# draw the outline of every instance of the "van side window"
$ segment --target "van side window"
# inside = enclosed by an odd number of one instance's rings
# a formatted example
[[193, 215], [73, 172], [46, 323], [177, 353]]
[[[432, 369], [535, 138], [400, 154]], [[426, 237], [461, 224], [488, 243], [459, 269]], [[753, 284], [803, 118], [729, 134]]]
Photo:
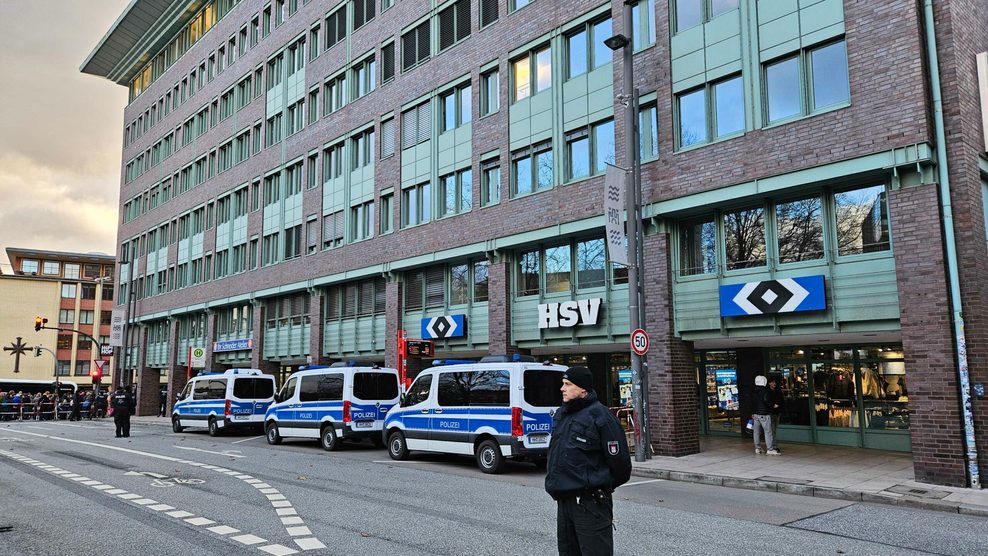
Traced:
[[446, 407], [455, 406], [468, 406], [470, 384], [474, 378], [479, 373], [469, 372], [445, 372], [439, 374], [438, 391], [438, 395], [437, 399], [438, 405]]
[[273, 382], [269, 379], [253, 378], [243, 377], [234, 379], [234, 386], [233, 393], [234, 397], [242, 399], [253, 399], [268, 398], [272, 396], [274, 387]]
[[560, 390], [562, 377], [559, 372], [539, 369], [526, 369], [523, 380], [525, 402], [535, 407], [559, 407], [562, 403], [562, 395]]
[[312, 375], [301, 377], [301, 386], [299, 399], [301, 402], [314, 401], [340, 401], [343, 397], [343, 374], [327, 374], [323, 375]]
[[439, 406], [508, 406], [510, 398], [510, 373], [505, 370], [493, 370], [489, 371], [473, 371], [441, 373], [439, 379], [438, 402]]
[[277, 401], [284, 401], [291, 398], [293, 396], [297, 380], [297, 377], [292, 377], [284, 384], [279, 392]]
[[359, 372], [354, 374], [353, 385], [353, 394], [355, 398], [363, 400], [390, 400], [398, 397], [398, 382], [397, 378], [394, 374], [378, 372]]
[[414, 405], [422, 402], [428, 399], [429, 394], [431, 387], [432, 375], [425, 375], [420, 377], [413, 383], [408, 392], [406, 398], [406, 405]]
[[192, 388], [192, 383], [187, 383], [183, 390], [179, 395], [177, 399], [182, 400], [186, 399], [191, 394]]
[[226, 388], [227, 384], [225, 379], [212, 379], [208, 381], [208, 399], [225, 399], [226, 395]]

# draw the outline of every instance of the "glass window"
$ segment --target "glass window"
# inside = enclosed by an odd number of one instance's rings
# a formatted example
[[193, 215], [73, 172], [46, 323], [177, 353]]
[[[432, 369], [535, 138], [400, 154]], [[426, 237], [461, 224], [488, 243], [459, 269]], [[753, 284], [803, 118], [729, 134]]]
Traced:
[[611, 18], [607, 18], [594, 24], [592, 28], [593, 34], [593, 47], [592, 70], [612, 62], [614, 53], [603, 41], [609, 38], [613, 35]]
[[62, 284], [61, 289], [61, 297], [68, 299], [75, 299], [77, 291], [77, 284]]
[[455, 265], [450, 267], [450, 304], [453, 305], [465, 304], [469, 302], [470, 286], [469, 269], [469, 265]]
[[[632, 13], [633, 29], [632, 33], [633, 45], [634, 50], [637, 51], [654, 44], [656, 39], [655, 20], [655, 0], [641, 0], [632, 7]], [[641, 16], [644, 10], [645, 16], [644, 20]]]
[[545, 261], [546, 293], [570, 291], [571, 285], [571, 250], [569, 244], [545, 249]]
[[822, 221], [822, 204], [820, 198], [815, 197], [776, 205], [776, 222], [778, 230], [779, 263], [785, 263], [819, 259], [823, 257], [824, 252]]
[[21, 271], [26, 274], [37, 273], [39, 269], [39, 260], [23, 259], [21, 261]]
[[553, 181], [553, 153], [550, 146], [547, 146], [545, 150], [535, 153], [536, 163], [536, 172], [537, 188], [541, 190], [552, 187]]
[[499, 203], [500, 182], [500, 170], [499, 161], [495, 160], [494, 161], [486, 162], [482, 165], [481, 200], [481, 205], [486, 206]]
[[403, 406], [408, 406], [417, 404], [427, 400], [431, 389], [432, 375], [425, 375], [416, 379], [412, 385], [410, 386]]
[[75, 314], [73, 310], [69, 309], [61, 309], [59, 312], [59, 324], [70, 324], [74, 323], [75, 319]]
[[716, 224], [712, 216], [707, 218], [685, 222], [680, 225], [680, 274], [684, 276], [712, 273], [717, 271]]
[[588, 33], [585, 29], [575, 34], [571, 35], [566, 38], [567, 47], [568, 69], [568, 77], [571, 78], [581, 75], [587, 72], [587, 37]]
[[233, 393], [234, 397], [242, 399], [264, 399], [272, 397], [274, 392], [274, 382], [268, 379], [256, 378], [235, 378], [233, 386]]
[[723, 13], [734, 10], [738, 8], [738, 0], [710, 0], [710, 5], [711, 17], [715, 17]]
[[678, 99], [680, 124], [680, 147], [686, 147], [696, 144], [707, 142], [706, 103], [706, 89], [699, 89], [692, 92], [680, 95]]
[[641, 108], [639, 118], [641, 160], [655, 159], [658, 155], [658, 141], [657, 110], [654, 103]]
[[530, 156], [526, 156], [513, 161], [515, 182], [515, 190], [516, 194], [524, 194], [533, 192], [532, 183], [532, 165]]
[[80, 265], [73, 263], [65, 263], [64, 268], [64, 277], [68, 279], [79, 279], [80, 275]]
[[614, 164], [615, 160], [615, 142], [614, 123], [612, 119], [593, 126], [594, 158], [595, 174], [605, 173], [607, 163]]
[[500, 406], [507, 407], [510, 402], [510, 373], [505, 370], [493, 370], [468, 373], [473, 375], [470, 385], [468, 402], [470, 406]]
[[569, 178], [571, 180], [582, 178], [590, 175], [590, 140], [585, 129], [574, 134], [570, 134], [567, 140], [567, 147]]
[[766, 84], [768, 108], [768, 121], [772, 122], [784, 119], [801, 113], [802, 109], [800, 86], [798, 57], [793, 57], [766, 66]]
[[551, 86], [551, 76], [552, 72], [551, 59], [551, 48], [545, 48], [535, 53], [536, 71], [536, 93], [546, 90]]
[[678, 32], [698, 25], [703, 21], [703, 0], [675, 0], [675, 6], [676, 28]]
[[60, 272], [60, 263], [56, 261], [44, 261], [43, 266], [43, 274], [48, 275], [58, 275]]
[[841, 41], [836, 43], [813, 50], [810, 54], [810, 61], [812, 76], [813, 109], [849, 102], [849, 91], [847, 61], [845, 41]]
[[531, 95], [531, 62], [527, 56], [512, 63], [512, 71], [514, 83], [514, 97], [515, 101], [525, 99]]
[[873, 252], [886, 251], [890, 249], [887, 210], [887, 198], [884, 186], [874, 186], [834, 194], [835, 208], [835, 223], [838, 251], [838, 255], [850, 255]]
[[93, 324], [94, 320], [94, 311], [90, 310], [81, 310], [79, 313], [79, 324]]
[[743, 131], [745, 124], [745, 111], [742, 77], [738, 76], [713, 85], [715, 106], [716, 126], [715, 133], [717, 137], [721, 137]]
[[522, 253], [519, 258], [518, 281], [518, 296], [534, 295], [538, 294], [540, 287], [539, 279], [540, 275], [540, 264], [539, 251], [529, 251], [531, 252]]
[[449, 407], [450, 406], [467, 406], [469, 403], [469, 391], [472, 381], [477, 373], [467, 372], [445, 372], [439, 374], [437, 402], [439, 406]]
[[535, 369], [526, 369], [523, 375], [524, 386], [523, 390], [525, 402], [531, 406], [540, 407], [559, 407], [562, 402], [562, 395], [560, 389], [562, 382], [562, 374], [558, 371]]
[[473, 287], [474, 301], [479, 302], [488, 301], [489, 295], [489, 263], [485, 260], [474, 263]]
[[483, 74], [481, 77], [482, 84], [481, 97], [481, 106], [480, 108], [482, 116], [497, 112], [499, 108], [499, 79], [497, 69]]
[[605, 266], [606, 260], [604, 239], [595, 239], [578, 242], [576, 248], [577, 288], [586, 288], [601, 287], [605, 285]]
[[761, 207], [725, 213], [724, 218], [725, 247], [727, 270], [731, 270], [763, 266], [766, 264], [764, 225], [764, 211]]
[[73, 336], [70, 334], [57, 334], [57, 349], [71, 349], [72, 345]]

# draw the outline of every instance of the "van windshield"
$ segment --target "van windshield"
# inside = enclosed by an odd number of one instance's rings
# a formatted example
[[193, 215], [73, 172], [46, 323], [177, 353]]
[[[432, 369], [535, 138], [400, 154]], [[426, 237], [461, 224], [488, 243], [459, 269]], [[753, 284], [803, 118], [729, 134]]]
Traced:
[[524, 373], [524, 399], [527, 404], [537, 407], [559, 407], [562, 403], [561, 385], [563, 373], [558, 371], [545, 369], [526, 369]]
[[244, 377], [234, 379], [233, 396], [239, 399], [260, 399], [271, 398], [274, 393], [274, 382], [269, 378], [254, 378]]
[[363, 400], [392, 400], [398, 397], [399, 393], [398, 388], [398, 380], [397, 376], [391, 373], [375, 372], [358, 372], [354, 374], [353, 383], [353, 394], [355, 398]]

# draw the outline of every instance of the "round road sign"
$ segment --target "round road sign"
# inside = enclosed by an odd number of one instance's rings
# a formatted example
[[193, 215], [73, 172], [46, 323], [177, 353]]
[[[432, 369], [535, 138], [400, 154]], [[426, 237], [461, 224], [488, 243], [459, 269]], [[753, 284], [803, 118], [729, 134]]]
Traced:
[[649, 344], [649, 338], [646, 332], [641, 329], [635, 329], [631, 335], [631, 347], [635, 354], [642, 356], [648, 352]]

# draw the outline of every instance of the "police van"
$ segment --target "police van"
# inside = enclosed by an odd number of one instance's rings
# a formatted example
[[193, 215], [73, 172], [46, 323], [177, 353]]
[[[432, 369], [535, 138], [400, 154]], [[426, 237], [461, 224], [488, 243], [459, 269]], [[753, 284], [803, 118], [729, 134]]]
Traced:
[[535, 362], [532, 357], [516, 355], [510, 358], [503, 356], [486, 356], [479, 361], [434, 362], [434, 366], [423, 371], [417, 376], [398, 406], [392, 409], [386, 416], [383, 436], [392, 459], [401, 460], [406, 458], [410, 450], [416, 450], [475, 456], [478, 467], [485, 473], [500, 473], [507, 458], [532, 461], [538, 465], [545, 465], [551, 432], [553, 415], [562, 402], [560, 389], [566, 366]]
[[206, 427], [211, 436], [217, 436], [223, 429], [244, 428], [261, 428], [266, 410], [274, 400], [275, 378], [257, 369], [231, 369], [223, 372], [202, 373], [192, 378], [178, 397], [172, 412], [173, 432], [180, 433], [187, 427]]
[[394, 369], [371, 366], [359, 366], [354, 362], [339, 362], [329, 366], [308, 366], [291, 375], [275, 398], [275, 403], [268, 408], [264, 420], [268, 444], [278, 444], [285, 438], [317, 438], [325, 450], [332, 451], [338, 449], [343, 439], [354, 440], [369, 439], [381, 447], [381, 432], [385, 414], [398, 402], [400, 393], [398, 372]]

